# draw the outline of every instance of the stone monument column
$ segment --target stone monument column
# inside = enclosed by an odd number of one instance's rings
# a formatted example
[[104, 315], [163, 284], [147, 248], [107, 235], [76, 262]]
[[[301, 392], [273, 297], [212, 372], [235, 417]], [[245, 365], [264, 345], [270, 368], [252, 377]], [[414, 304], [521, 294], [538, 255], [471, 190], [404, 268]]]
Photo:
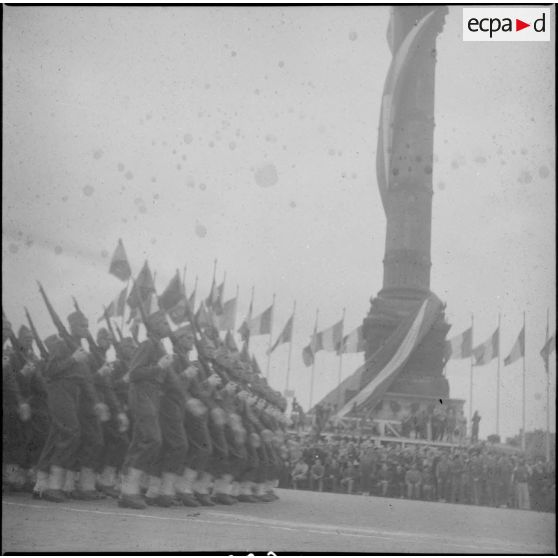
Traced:
[[[371, 308], [363, 324], [367, 359], [381, 346], [402, 320], [415, 310], [430, 293], [433, 149], [434, 127], [436, 44], [437, 35], [441, 32], [447, 10], [446, 6], [402, 6], [393, 8], [387, 38], [393, 57], [383, 95], [377, 157], [377, 174], [381, 197], [387, 220], [383, 281], [383, 287], [376, 297], [371, 300]], [[442, 312], [434, 326], [417, 348], [389, 391], [393, 392], [444, 397], [449, 396], [449, 386], [442, 374], [444, 361], [444, 341], [449, 328]], [[363, 385], [371, 379], [364, 375]]]

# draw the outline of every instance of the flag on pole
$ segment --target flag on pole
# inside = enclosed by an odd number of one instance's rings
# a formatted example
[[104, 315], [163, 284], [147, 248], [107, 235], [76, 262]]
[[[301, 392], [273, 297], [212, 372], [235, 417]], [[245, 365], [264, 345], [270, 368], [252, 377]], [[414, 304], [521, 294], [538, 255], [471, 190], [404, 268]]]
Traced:
[[253, 373], [254, 371], [258, 376], [262, 376], [262, 372], [260, 367], [254, 355], [252, 355], [251, 361]]
[[347, 353], [356, 353], [365, 351], [364, 343], [363, 330], [361, 325], [344, 337], [340, 352]]
[[545, 363], [545, 368], [548, 373], [549, 365], [549, 356], [552, 352], [556, 350], [556, 331], [550, 338], [548, 338], [545, 344], [541, 350], [540, 353]]
[[238, 347], [234, 339], [234, 337], [231, 331], [230, 330], [226, 333], [224, 341], [226, 347], [231, 351], [237, 353], [239, 352]]
[[267, 354], [270, 354], [281, 344], [290, 342], [292, 340], [293, 320], [295, 316], [291, 315], [272, 347], [268, 349]]
[[504, 365], [506, 366], [511, 364], [525, 355], [525, 327], [523, 326], [512, 348], [510, 353], [504, 360]]
[[244, 336], [248, 332], [250, 336], [255, 335], [261, 335], [270, 334], [273, 312], [273, 304], [263, 312], [254, 318], [247, 318], [239, 329], [239, 333]]
[[197, 324], [200, 329], [208, 326], [217, 327], [216, 317], [215, 316], [211, 309], [208, 309], [205, 301], [202, 301], [196, 313], [195, 318]]
[[[127, 285], [110, 303], [106, 308], [106, 314], [107, 318], [123, 316], [125, 311], [125, 307], [127, 291]], [[97, 321], [100, 322], [104, 319], [105, 311], [102, 317]]]
[[237, 303], [237, 299], [236, 297], [225, 302], [222, 306], [222, 312], [216, 316], [219, 326], [219, 331], [227, 331], [235, 329], [236, 315]]
[[476, 366], [486, 365], [493, 359], [499, 356], [499, 328], [496, 328], [495, 332], [483, 343], [474, 348], [472, 352], [473, 356], [473, 364]]
[[129, 280], [132, 274], [131, 269], [123, 243], [120, 238], [111, 260], [109, 268], [109, 273], [112, 274], [123, 281]]
[[149, 300], [150, 295], [155, 292], [153, 277], [147, 261], [146, 261], [143, 266], [134, 283], [127, 300], [127, 303], [132, 309], [138, 307], [140, 303], [144, 303]]
[[471, 327], [460, 334], [445, 342], [445, 353], [446, 359], [463, 359], [471, 357], [472, 351], [472, 327]]
[[314, 355], [321, 347], [319, 344], [319, 340], [317, 332], [317, 314], [313, 333], [311, 337], [310, 342], [307, 346], [303, 348], [302, 357], [304, 364], [308, 367], [314, 365]]
[[159, 297], [159, 305], [161, 309], [167, 311], [167, 312], [181, 302], [184, 297], [182, 283], [178, 269], [175, 274], [163, 292]]
[[217, 285], [214, 277], [211, 288], [210, 293], [206, 300], [206, 308], [209, 310], [213, 310], [214, 313], [218, 315], [223, 312], [223, 300], [225, 283], [224, 279], [220, 285]]
[[343, 337], [343, 320], [341, 320], [332, 326], [318, 333], [317, 345], [317, 350], [321, 350], [337, 352], [340, 348]]

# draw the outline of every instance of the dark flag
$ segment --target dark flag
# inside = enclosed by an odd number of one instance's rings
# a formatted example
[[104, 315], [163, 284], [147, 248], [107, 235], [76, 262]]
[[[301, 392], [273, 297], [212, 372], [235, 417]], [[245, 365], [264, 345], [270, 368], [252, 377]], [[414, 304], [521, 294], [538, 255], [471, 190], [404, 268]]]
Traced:
[[159, 305], [162, 310], [169, 311], [184, 299], [183, 289], [178, 269], [175, 275], [171, 280], [159, 298]]
[[131, 269], [124, 246], [120, 238], [110, 263], [109, 272], [118, 278], [123, 281], [129, 280], [132, 274]]
[[127, 304], [133, 309], [139, 307], [140, 303], [144, 303], [149, 300], [151, 294], [155, 293], [155, 289], [152, 274], [146, 260], [134, 283], [127, 300]]

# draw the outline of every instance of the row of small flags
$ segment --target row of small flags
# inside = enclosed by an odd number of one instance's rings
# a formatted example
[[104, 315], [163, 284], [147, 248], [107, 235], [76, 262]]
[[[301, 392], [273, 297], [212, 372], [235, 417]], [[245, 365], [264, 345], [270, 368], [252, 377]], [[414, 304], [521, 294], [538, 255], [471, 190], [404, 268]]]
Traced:
[[[500, 348], [499, 344], [500, 330], [498, 326], [493, 334], [484, 342], [474, 347], [472, 342], [473, 336], [473, 326], [446, 342], [446, 359], [464, 359], [471, 358], [473, 366], [479, 366], [486, 365], [494, 359], [500, 357]], [[525, 326], [524, 324], [509, 353], [504, 359], [504, 366], [510, 365], [525, 356]], [[555, 350], [556, 332], [549, 338], [547, 325], [546, 341], [540, 352], [540, 354], [544, 361], [547, 372], [549, 356]]]
[[[139, 303], [145, 304], [148, 314], [160, 309], [165, 311], [176, 326], [186, 321], [186, 305], [193, 310], [196, 303], [197, 277], [193, 292], [187, 298], [184, 283], [178, 271], [160, 296], [156, 295], [153, 276], [146, 261], [128, 294], [128, 284], [106, 308], [106, 317], [124, 317], [126, 303], [130, 308], [131, 329], [137, 331], [140, 322]], [[344, 318], [329, 327], [317, 332], [317, 320], [309, 344], [302, 350], [302, 358], [305, 365], [310, 367], [314, 362], [316, 353], [323, 350], [339, 354], [364, 352], [365, 351], [362, 325], [344, 336]], [[209, 296], [201, 301], [195, 316], [198, 326], [213, 325], [217, 330], [227, 332], [225, 342], [232, 348], [237, 348], [230, 332], [235, 330], [238, 292], [234, 298], [224, 301], [225, 279], [218, 285], [214, 276]], [[500, 355], [499, 338], [499, 326], [487, 340], [473, 348], [473, 326], [446, 342], [445, 351], [446, 359], [462, 359], [471, 358], [474, 366], [486, 365]], [[252, 315], [253, 293], [248, 314], [238, 331], [243, 340], [252, 335], [271, 335], [274, 309], [274, 303], [256, 316]], [[123, 243], [119, 240], [108, 271], [122, 281], [129, 282], [132, 276], [132, 272]], [[295, 315], [295, 309], [267, 352], [269, 356], [278, 346], [292, 341]], [[510, 365], [525, 355], [525, 326], [523, 326], [509, 354], [504, 360], [504, 365]], [[548, 323], [546, 341], [540, 352], [548, 371], [548, 357], [555, 349], [555, 333], [548, 337]]]

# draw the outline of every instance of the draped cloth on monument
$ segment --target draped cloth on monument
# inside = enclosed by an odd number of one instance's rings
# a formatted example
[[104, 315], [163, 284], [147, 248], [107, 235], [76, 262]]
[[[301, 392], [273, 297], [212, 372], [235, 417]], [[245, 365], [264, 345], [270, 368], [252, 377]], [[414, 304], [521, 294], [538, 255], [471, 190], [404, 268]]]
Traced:
[[434, 324], [443, 310], [443, 304], [434, 294], [430, 294], [422, 303], [418, 303], [416, 310], [410, 313], [398, 326], [379, 349], [360, 367], [349, 377], [322, 399], [321, 404], [337, 404], [338, 400], [342, 402], [336, 417], [340, 418], [353, 411], [358, 411], [364, 407], [370, 408], [380, 401], [393, 382], [401, 372], [414, 351]]

